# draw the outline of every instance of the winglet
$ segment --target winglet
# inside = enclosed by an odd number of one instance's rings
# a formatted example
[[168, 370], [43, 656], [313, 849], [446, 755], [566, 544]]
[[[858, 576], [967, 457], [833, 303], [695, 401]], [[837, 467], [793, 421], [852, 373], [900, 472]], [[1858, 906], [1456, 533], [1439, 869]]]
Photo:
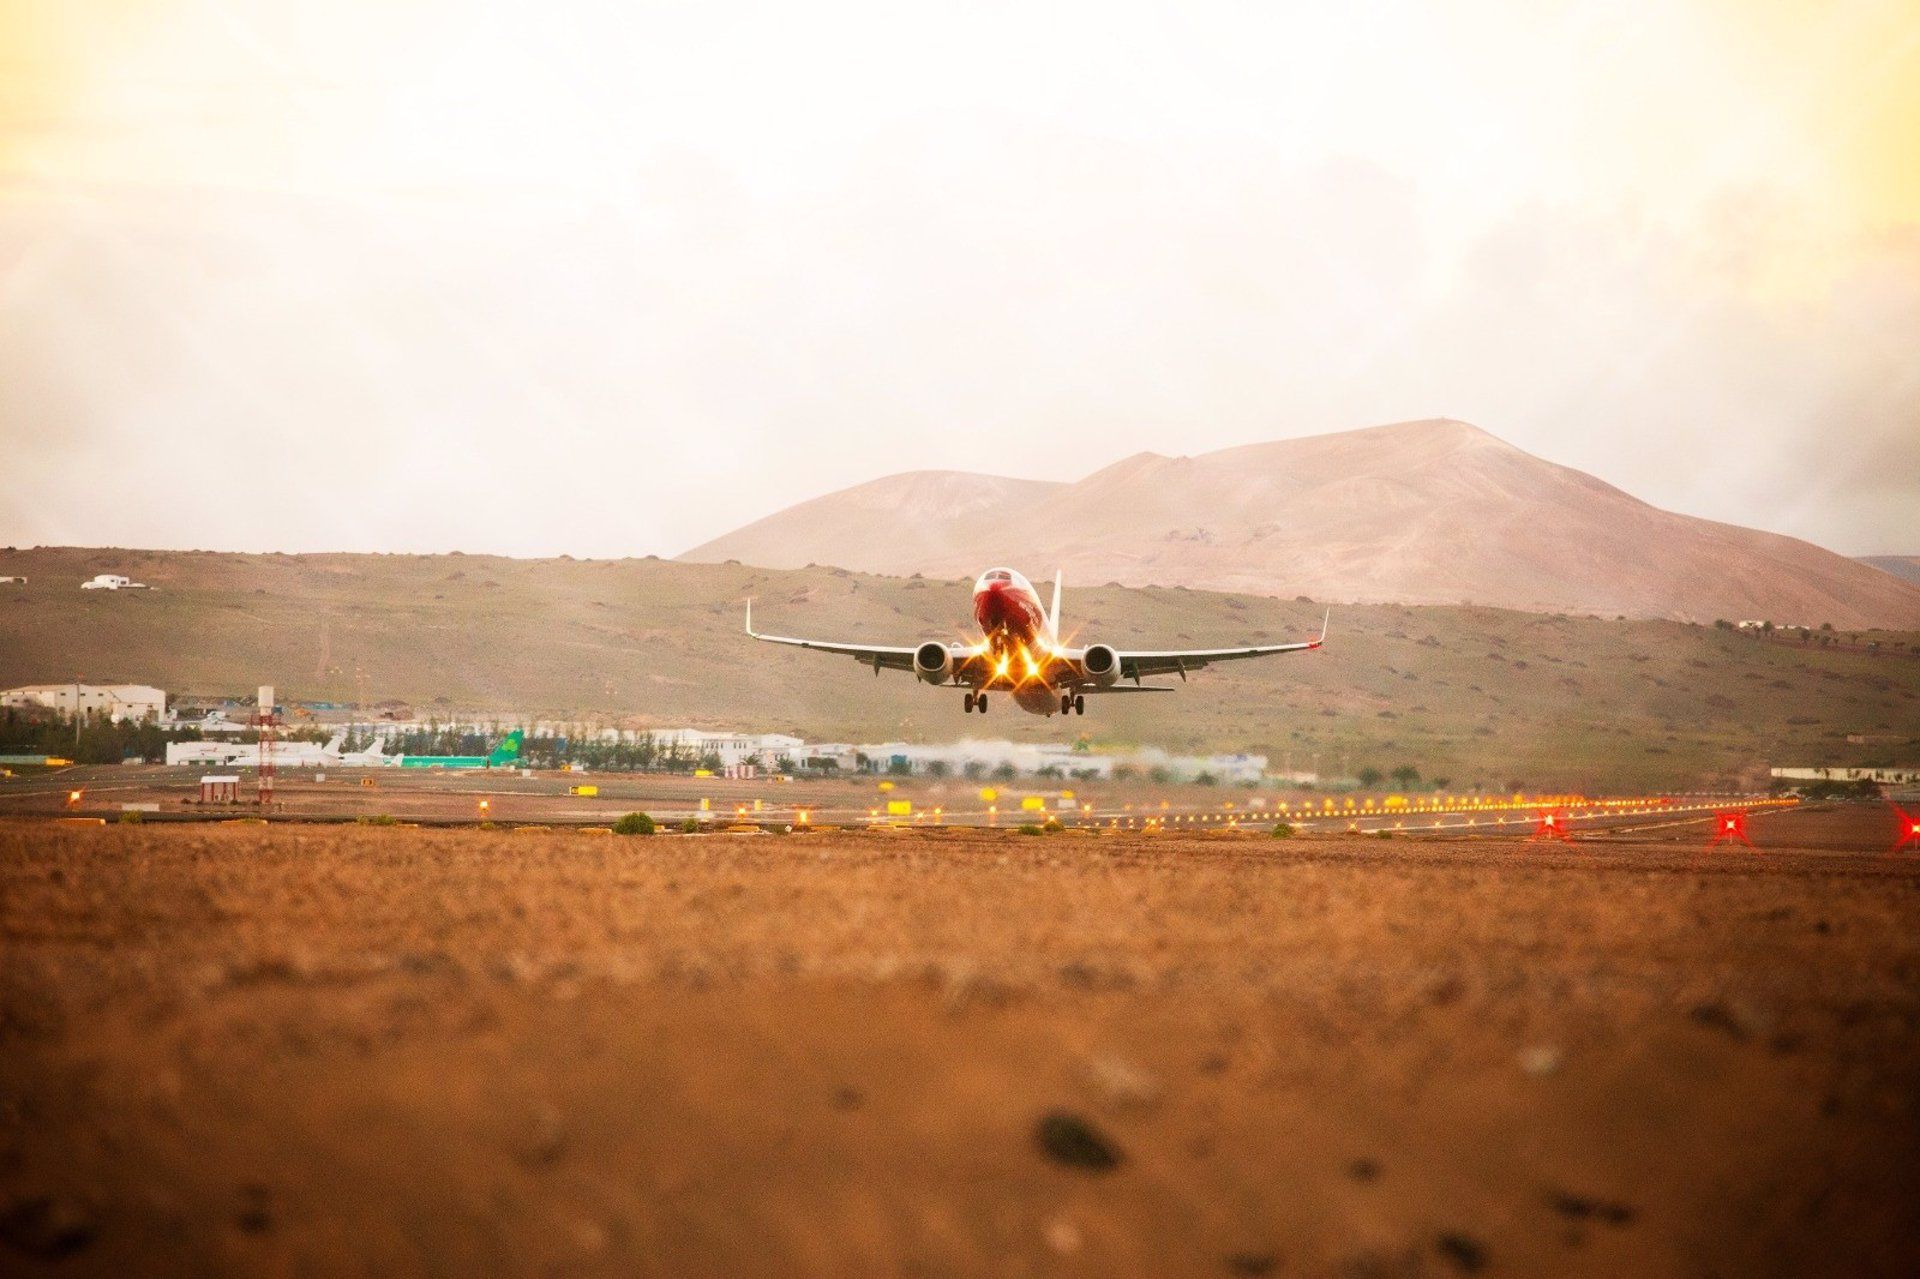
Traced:
[[1329, 605], [1323, 618], [1323, 626], [1318, 640], [1314, 641], [1316, 647], [1324, 644], [1327, 634], [1330, 621], [1331, 609]]
[[1057, 568], [1048, 621], [1055, 643], [1059, 643], [1059, 628], [1061, 600], [1063, 577], [1063, 570]]
[[744, 628], [746, 634], [751, 637], [754, 633], [751, 622], [751, 614], [752, 598], [748, 597], [746, 601], [746, 610]]

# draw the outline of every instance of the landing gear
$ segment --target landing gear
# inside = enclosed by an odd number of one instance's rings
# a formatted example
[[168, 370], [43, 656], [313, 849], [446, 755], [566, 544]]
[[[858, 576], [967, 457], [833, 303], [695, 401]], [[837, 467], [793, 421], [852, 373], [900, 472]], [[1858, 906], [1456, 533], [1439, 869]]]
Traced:
[[987, 698], [984, 692], [977, 693], [969, 691], [965, 696], [965, 711], [970, 714], [976, 710], [984, 714], [987, 709]]
[[1074, 713], [1077, 715], [1084, 715], [1085, 705], [1083, 695], [1076, 694], [1073, 698]]
[[1061, 715], [1074, 714], [1084, 715], [1084, 696], [1079, 694], [1063, 694], [1060, 699]]
[[1073, 699], [1072, 695], [1063, 694], [1060, 699], [1060, 708], [1063, 715], [1070, 714], [1072, 711]]

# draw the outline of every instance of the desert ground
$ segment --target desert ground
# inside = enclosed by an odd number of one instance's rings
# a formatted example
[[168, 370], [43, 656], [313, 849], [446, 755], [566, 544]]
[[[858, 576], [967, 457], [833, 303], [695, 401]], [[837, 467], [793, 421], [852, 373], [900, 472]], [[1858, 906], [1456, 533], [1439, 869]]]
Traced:
[[353, 826], [0, 824], [0, 1271], [15, 1273], [520, 1274], [1913, 1275], [1920, 1264], [1920, 854], [1895, 851], [1891, 810], [1866, 805], [1755, 813], [1755, 849], [1707, 848], [1705, 824], [1547, 845], [1506, 837], [1392, 838], [1059, 834], [937, 830], [633, 837]]

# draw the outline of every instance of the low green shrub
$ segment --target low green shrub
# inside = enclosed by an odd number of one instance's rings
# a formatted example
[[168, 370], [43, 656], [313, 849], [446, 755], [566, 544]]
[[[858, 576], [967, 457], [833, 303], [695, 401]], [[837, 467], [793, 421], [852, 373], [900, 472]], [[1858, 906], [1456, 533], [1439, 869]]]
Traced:
[[656, 822], [645, 812], [631, 812], [624, 815], [613, 824], [612, 829], [616, 835], [653, 835], [656, 831]]

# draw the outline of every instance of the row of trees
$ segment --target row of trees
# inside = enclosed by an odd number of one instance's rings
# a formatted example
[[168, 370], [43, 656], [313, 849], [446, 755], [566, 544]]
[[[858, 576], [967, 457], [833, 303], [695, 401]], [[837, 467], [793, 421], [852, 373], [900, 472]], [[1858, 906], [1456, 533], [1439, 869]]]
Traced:
[[[1413, 789], [1423, 784], [1420, 770], [1412, 764], [1401, 764], [1386, 774], [1371, 766], [1364, 767], [1355, 775], [1364, 789], [1373, 789], [1390, 777], [1402, 791]], [[1432, 789], [1442, 790], [1451, 784], [1452, 779], [1448, 777], [1434, 777], [1429, 784]], [[1521, 784], [1515, 781], [1512, 786], [1517, 789]]]
[[77, 727], [71, 718], [15, 708], [0, 709], [0, 753], [56, 756], [87, 764], [117, 764], [128, 758], [162, 759], [167, 742], [195, 738], [198, 731], [162, 729], [150, 719], [113, 721], [102, 715], [83, 716]]
[[[557, 768], [574, 763], [595, 771], [636, 772], [658, 771], [687, 773], [702, 768], [716, 770], [721, 767], [720, 757], [712, 752], [696, 752], [680, 744], [648, 735], [632, 740], [609, 741], [599, 735], [529, 734], [522, 741], [520, 763], [529, 768]], [[433, 724], [386, 735], [384, 749], [390, 754], [420, 755], [486, 755], [496, 746], [506, 730], [483, 730]], [[347, 750], [362, 750], [371, 744], [376, 734], [370, 730], [356, 730], [348, 734]]]

